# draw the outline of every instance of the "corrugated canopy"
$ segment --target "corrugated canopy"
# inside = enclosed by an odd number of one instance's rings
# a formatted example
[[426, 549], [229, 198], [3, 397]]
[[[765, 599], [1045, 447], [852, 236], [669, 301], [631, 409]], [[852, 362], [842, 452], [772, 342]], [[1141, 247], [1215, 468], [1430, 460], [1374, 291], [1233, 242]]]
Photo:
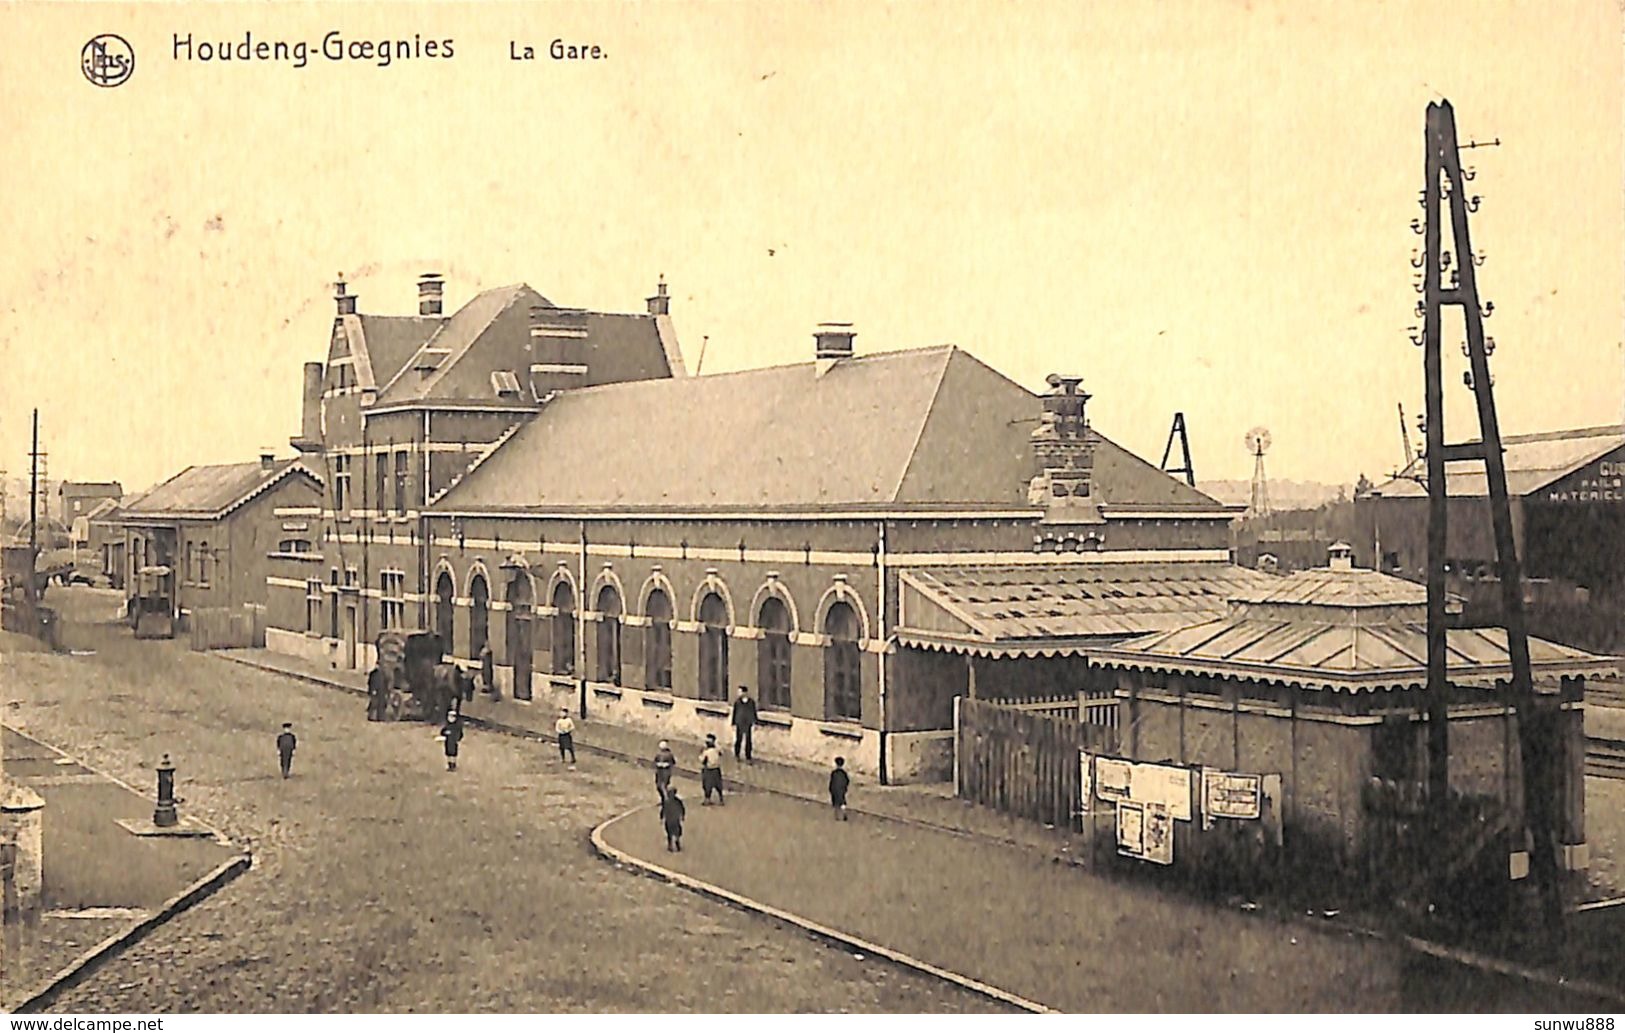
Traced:
[[899, 641], [909, 645], [983, 655], [1052, 655], [1091, 652], [1101, 645], [1150, 632], [1170, 630], [1224, 614], [1229, 598], [1276, 581], [1268, 575], [1223, 562], [1170, 562], [1166, 563], [1070, 562], [1049, 565], [970, 565], [903, 571]]
[[[1142, 637], [1091, 653], [1091, 660], [1104, 666], [1286, 683], [1304, 688], [1352, 691], [1420, 688], [1426, 685], [1427, 630], [1424, 618], [1365, 622], [1286, 618], [1283, 609], [1273, 609], [1264, 617], [1244, 605], [1228, 616]], [[1448, 630], [1448, 678], [1454, 684], [1485, 685], [1510, 679], [1510, 661], [1504, 628]], [[1619, 659], [1599, 656], [1553, 642], [1529, 638], [1532, 672], [1537, 681], [1551, 682], [1563, 677], [1608, 675], [1619, 671]]]

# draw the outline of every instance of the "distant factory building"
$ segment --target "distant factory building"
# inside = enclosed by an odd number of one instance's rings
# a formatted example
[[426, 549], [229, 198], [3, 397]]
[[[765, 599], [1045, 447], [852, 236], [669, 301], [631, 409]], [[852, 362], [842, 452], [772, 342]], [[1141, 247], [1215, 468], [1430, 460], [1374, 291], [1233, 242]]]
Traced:
[[[1616, 425], [1503, 438], [1514, 536], [1526, 579], [1526, 597], [1532, 611], [1533, 631], [1609, 653], [1625, 650], [1625, 434], [1625, 426]], [[1446, 475], [1449, 497], [1446, 566], [1449, 589], [1467, 599], [1467, 622], [1492, 622], [1499, 613], [1499, 591], [1486, 476], [1482, 464], [1451, 464]], [[1426, 580], [1428, 500], [1424, 484], [1425, 460], [1420, 459], [1358, 500], [1361, 533], [1354, 545], [1361, 563], [1414, 580]]]

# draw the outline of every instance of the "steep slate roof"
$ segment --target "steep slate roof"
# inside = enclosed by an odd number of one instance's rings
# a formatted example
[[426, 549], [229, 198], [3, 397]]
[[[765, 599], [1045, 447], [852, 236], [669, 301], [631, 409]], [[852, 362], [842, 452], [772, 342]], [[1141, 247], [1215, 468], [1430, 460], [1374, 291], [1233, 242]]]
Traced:
[[322, 481], [298, 458], [278, 461], [268, 473], [258, 461], [233, 464], [191, 466], [156, 486], [135, 500], [126, 502], [119, 517], [127, 522], [138, 522], [144, 519], [185, 517], [211, 518], [220, 516], [289, 476], [302, 476], [319, 489]]
[[[386, 375], [369, 332], [367, 341], [379, 385], [378, 406], [427, 400], [497, 401], [489, 380], [492, 370], [511, 369], [523, 385], [528, 379], [528, 363], [522, 359], [529, 340], [530, 307], [554, 304], [526, 284], [516, 284], [480, 292], [448, 318], [434, 319], [432, 332], [417, 340], [401, 331], [400, 359]], [[586, 385], [671, 376], [672, 372], [652, 316], [632, 314], [586, 313], [587, 336], [579, 342], [580, 353], [588, 368]], [[431, 353], [439, 356], [438, 365], [426, 377], [417, 371], [418, 359]], [[406, 317], [396, 321], [415, 324], [423, 321]]]
[[[812, 362], [708, 376], [643, 381], [563, 392], [433, 507], [461, 511], [554, 507], [795, 509], [896, 504], [960, 505], [1029, 509], [1026, 485], [1035, 471], [1029, 438], [1042, 406], [1036, 397], [955, 345], [857, 356], [837, 363], [820, 377]], [[1220, 508], [1216, 502], [1101, 438], [1096, 453], [1097, 497], [1105, 504], [1179, 506], [1209, 512]]]
[[444, 317], [428, 316], [398, 316], [358, 314], [356, 318], [364, 339], [364, 348], [369, 360], [374, 383], [386, 384], [400, 372], [417, 352], [441, 327], [446, 321]]
[[[1283, 682], [1304, 688], [1352, 691], [1422, 688], [1426, 684], [1427, 636], [1424, 589], [1389, 575], [1367, 570], [1320, 569], [1277, 580], [1274, 587], [1240, 593], [1226, 616], [1148, 635], [1090, 654], [1102, 665]], [[1448, 675], [1453, 684], [1486, 685], [1511, 677], [1506, 632], [1498, 627], [1447, 631]], [[1528, 640], [1533, 674], [1541, 681], [1617, 672], [1619, 661], [1532, 637]]]
[[[1503, 437], [1503, 444], [1509, 494], [1514, 497], [1531, 495], [1618, 449], [1625, 448], [1625, 426], [1614, 425], [1574, 430]], [[1448, 495], [1463, 497], [1482, 497], [1488, 494], [1487, 478], [1481, 463], [1452, 463], [1447, 466]], [[1418, 480], [1426, 475], [1425, 457], [1419, 457], [1399, 475], [1374, 489], [1384, 498], [1426, 497], [1427, 491]]]
[[1108, 562], [1111, 554], [1103, 553], [1100, 562], [1004, 565], [969, 565], [902, 570], [903, 613], [898, 639], [911, 646], [990, 655], [1050, 655], [1090, 651], [1092, 645], [1161, 630], [1169, 630], [1224, 614], [1229, 597], [1277, 580], [1269, 575], [1223, 562]]

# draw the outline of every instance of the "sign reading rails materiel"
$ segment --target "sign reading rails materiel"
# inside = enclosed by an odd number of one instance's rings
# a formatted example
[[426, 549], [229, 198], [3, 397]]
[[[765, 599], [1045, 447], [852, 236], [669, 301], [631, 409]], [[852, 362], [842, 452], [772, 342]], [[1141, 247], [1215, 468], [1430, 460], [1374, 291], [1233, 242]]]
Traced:
[[1205, 817], [1257, 820], [1261, 815], [1262, 775], [1229, 773], [1205, 768], [1202, 773], [1202, 806]]

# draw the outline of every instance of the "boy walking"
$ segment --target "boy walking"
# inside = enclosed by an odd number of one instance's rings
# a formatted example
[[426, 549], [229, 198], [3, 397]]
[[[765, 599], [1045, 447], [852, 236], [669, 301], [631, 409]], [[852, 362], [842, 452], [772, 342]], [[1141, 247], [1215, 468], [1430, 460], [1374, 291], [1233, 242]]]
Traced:
[[655, 783], [660, 799], [664, 801], [671, 783], [675, 768], [675, 756], [667, 741], [661, 740], [659, 744], [653, 762]]
[[448, 716], [445, 724], [441, 731], [448, 771], [456, 771], [460, 742], [463, 736], [463, 727], [456, 712], [452, 712]]
[[568, 753], [568, 762], [572, 769], [576, 766], [576, 758], [573, 740], [575, 725], [570, 715], [568, 707], [561, 707], [559, 717], [555, 724], [558, 747], [561, 762], [565, 761]]
[[838, 820], [847, 821], [847, 796], [850, 784], [850, 777], [844, 766], [844, 757], [835, 757], [834, 766], [829, 779], [829, 791], [832, 808]]
[[722, 752], [718, 746], [716, 734], [712, 733], [706, 736], [706, 746], [700, 755], [700, 763], [702, 786], [704, 796], [702, 806], [711, 804], [711, 798], [714, 790], [718, 805], [725, 805], [722, 774]]
[[282, 726], [282, 731], [277, 740], [277, 748], [279, 755], [281, 774], [284, 779], [290, 777], [291, 771], [291, 765], [297, 742], [296, 737], [292, 730], [291, 722], [285, 722]]
[[667, 848], [669, 852], [681, 852], [682, 825], [686, 811], [675, 784], [666, 790], [661, 803], [660, 813], [667, 840]]

